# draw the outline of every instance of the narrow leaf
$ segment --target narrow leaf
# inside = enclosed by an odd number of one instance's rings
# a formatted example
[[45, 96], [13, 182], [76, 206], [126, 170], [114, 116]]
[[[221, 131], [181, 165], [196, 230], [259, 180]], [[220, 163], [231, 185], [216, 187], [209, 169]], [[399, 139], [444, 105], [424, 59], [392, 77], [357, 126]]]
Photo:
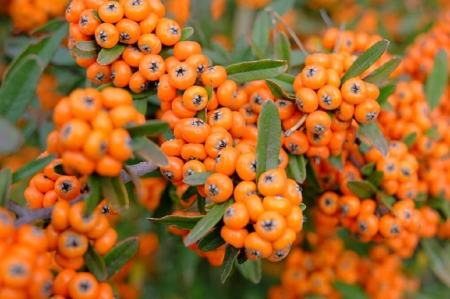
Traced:
[[231, 204], [233, 200], [231, 199], [224, 203], [215, 205], [195, 226], [186, 237], [184, 241], [185, 246], [191, 245], [198, 241], [202, 238], [220, 221], [221, 221], [225, 211], [227, 207]]
[[334, 281], [336, 282], [333, 282], [333, 287], [341, 294], [343, 299], [351, 299], [355, 298], [362, 299], [368, 299], [370, 298], [366, 293], [360, 286], [352, 284], [348, 284], [343, 282], [338, 281]]
[[261, 281], [262, 275], [262, 273], [261, 260], [251, 261], [252, 260], [247, 260], [247, 261], [241, 264], [237, 263], [236, 267], [239, 271], [243, 277], [255, 284], [257, 284]]
[[269, 44], [269, 34], [271, 27], [271, 20], [269, 15], [265, 11], [260, 11], [257, 16], [253, 25], [252, 32], [252, 48], [258, 58], [262, 59], [266, 56]]
[[369, 182], [364, 180], [355, 180], [351, 181], [348, 181], [347, 184], [348, 187], [358, 198], [363, 199], [371, 198], [376, 194], [377, 190], [375, 186]]
[[193, 196], [197, 194], [197, 188], [193, 186], [189, 186], [187, 190], [182, 194], [181, 198], [183, 201], [187, 201]]
[[256, 148], [256, 158], [257, 164], [256, 181], [258, 181], [259, 176], [264, 172], [270, 169], [276, 169], [278, 166], [278, 158], [281, 146], [281, 123], [278, 110], [273, 101], [269, 100], [263, 104], [258, 121], [258, 136]]
[[291, 56], [291, 47], [289, 39], [287, 35], [282, 31], [278, 32], [275, 42], [276, 44], [276, 54], [275, 58], [278, 59], [287, 61], [288, 69], [290, 68]]
[[21, 167], [16, 171], [13, 173], [13, 177], [12, 178], [14, 183], [31, 177], [43, 169], [52, 161], [56, 158], [56, 154], [52, 154], [45, 157], [34, 160]]
[[391, 211], [395, 213], [395, 212], [392, 207], [397, 201], [397, 200], [394, 196], [390, 196], [385, 194], [381, 192], [378, 192], [378, 197], [381, 202]]
[[137, 251], [139, 247], [139, 237], [130, 237], [125, 239], [119, 243], [114, 246], [104, 257], [105, 264], [106, 266], [108, 279], [118, 272], [134, 255]]
[[341, 155], [336, 156], [332, 156], [330, 155], [328, 159], [328, 162], [335, 168], [340, 171], [342, 171], [344, 166], [343, 164], [342, 157]]
[[390, 42], [386, 40], [383, 40], [376, 43], [360, 55], [354, 62], [346, 72], [341, 79], [341, 85], [347, 80], [354, 77], [358, 76], [366, 70], [377, 61], [386, 50]]
[[154, 119], [155, 120], [148, 120], [143, 124], [135, 126], [129, 126], [124, 128], [129, 132], [131, 137], [140, 136], [144, 136], [157, 135], [166, 133], [169, 129], [169, 124], [166, 122]]
[[448, 80], [448, 60], [446, 52], [441, 47], [438, 51], [434, 59], [434, 65], [426, 80], [424, 89], [426, 98], [432, 110], [438, 106], [447, 84]]
[[382, 153], [383, 156], [386, 157], [388, 153], [388, 144], [381, 130], [376, 122], [377, 121], [374, 121], [368, 124], [360, 124], [360, 128], [371, 144]]
[[83, 59], [90, 59], [94, 58], [98, 56], [98, 51], [83, 51], [77, 48], [73, 47], [71, 50], [71, 52], [75, 57]]
[[65, 22], [60, 19], [56, 18], [52, 18], [54, 19], [51, 19], [43, 25], [39, 27], [32, 32], [33, 35], [37, 33], [52, 32], [57, 31], [64, 23]]
[[118, 177], [101, 177], [101, 187], [102, 193], [104, 198], [107, 198], [109, 208], [114, 211], [118, 213], [123, 212], [127, 210], [129, 206], [129, 200], [127, 191], [124, 182]]
[[374, 172], [376, 164], [376, 162], [371, 162], [366, 164], [361, 168], [361, 172], [364, 176], [368, 176]]
[[266, 81], [265, 79], [266, 84], [269, 88], [274, 96], [279, 99], [286, 99], [295, 100], [295, 95], [293, 92], [289, 92], [283, 89], [278, 83], [271, 79], [267, 79]]
[[22, 146], [24, 142], [24, 138], [20, 130], [12, 123], [6, 118], [0, 117], [0, 128], [2, 128], [2, 132], [0, 135], [0, 155], [7, 155], [12, 154], [19, 150], [21, 146]]
[[87, 252], [85, 253], [83, 257], [87, 267], [90, 273], [94, 275], [96, 279], [100, 282], [106, 281], [107, 277], [107, 271], [106, 267], [105, 262], [98, 252], [96, 250], [92, 245], [89, 245]]
[[302, 155], [297, 156], [295, 155], [289, 155], [289, 162], [288, 167], [291, 172], [292, 176], [292, 180], [293, 179], [298, 183], [303, 183], [306, 177], [306, 162], [307, 164], [305, 157]]
[[186, 40], [194, 34], [194, 29], [191, 27], [186, 27], [182, 29], [180, 41], [184, 41]]
[[133, 143], [133, 148], [135, 153], [142, 159], [146, 161], [152, 162], [161, 167], [168, 166], [169, 162], [167, 157], [157, 144], [147, 138], [143, 137], [132, 137]]
[[213, 172], [198, 172], [191, 175], [190, 175], [183, 180], [184, 183], [189, 185], [192, 186], [201, 186], [205, 184], [207, 179]]
[[448, 219], [450, 216], [450, 205], [449, 201], [442, 197], [431, 197], [428, 202], [427, 204], [431, 207], [438, 211], [442, 216], [444, 219]]
[[38, 83], [42, 73], [51, 60], [58, 49], [63, 38], [67, 35], [68, 29], [68, 23], [64, 22], [59, 29], [49, 36], [29, 45], [10, 65], [4, 77], [3, 84], [0, 93], [0, 115], [6, 116], [12, 123], [16, 123], [26, 110], [35, 93]]
[[389, 84], [379, 88], [380, 92], [380, 93], [377, 100], [382, 110], [385, 110], [392, 111], [393, 109], [392, 105], [387, 101], [388, 97], [392, 94], [393, 94], [396, 88], [396, 85], [394, 84]]
[[365, 77], [364, 81], [378, 85], [382, 83], [384, 81], [389, 78], [390, 74], [396, 69], [401, 62], [401, 58], [399, 57], [395, 57], [390, 60]]
[[78, 42], [73, 46], [79, 50], [86, 52], [90, 52], [93, 51], [98, 52], [100, 48], [99, 47], [95, 41], [80, 41]]
[[117, 45], [110, 49], [102, 48], [98, 54], [97, 61], [100, 65], [108, 65], [114, 62], [117, 58], [121, 56], [127, 46], [124, 44], [118, 43]]
[[302, 203], [299, 204], [301, 205], [299, 205], [302, 211], [305, 211], [307, 207], [306, 204]]
[[147, 112], [148, 104], [149, 104], [148, 101], [140, 99], [134, 99], [133, 102], [133, 107], [136, 108], [137, 111], [145, 116]]
[[272, 81], [278, 84], [281, 88], [287, 92], [292, 93], [294, 93], [293, 85], [295, 78], [294, 76], [286, 73], [284, 73], [270, 79]]
[[372, 183], [375, 187], [379, 187], [383, 178], [384, 174], [382, 171], [374, 171], [369, 175], [367, 176], [367, 180]]
[[296, 0], [276, 0], [278, 1], [273, 1], [269, 6], [270, 8], [276, 12], [281, 16], [282, 16], [286, 13], [292, 8], [294, 7], [295, 1]]
[[201, 251], [206, 252], [214, 250], [225, 244], [225, 242], [221, 236], [221, 228], [220, 226], [216, 226], [212, 231], [199, 241], [198, 246], [198, 247]]
[[283, 73], [287, 70], [287, 65], [286, 61], [275, 60], [265, 59], [267, 60], [250, 61], [233, 64], [226, 68], [228, 76], [228, 79], [233, 80], [239, 84], [253, 81], [257, 80], [261, 80], [271, 78]]
[[10, 168], [5, 168], [0, 170], [0, 207], [5, 207], [7, 202], [9, 198], [10, 187], [12, 183], [12, 179], [11, 170]]
[[224, 260], [221, 267], [221, 282], [223, 285], [230, 274], [233, 266], [239, 253], [239, 249], [236, 248], [231, 245], [227, 244], [225, 254]]
[[[445, 265], [442, 249], [436, 239], [429, 238], [427, 239], [423, 239], [420, 241], [423, 248], [428, 258], [429, 264], [433, 272], [441, 281], [443, 283], [448, 287], [450, 287], [450, 270]], [[444, 253], [447, 254], [449, 253]]]
[[179, 229], [190, 230], [192, 230], [195, 226], [204, 216], [185, 216], [170, 215], [159, 218], [147, 218], [148, 221], [164, 224], [168, 226], [172, 226]]
[[101, 179], [99, 176], [95, 175], [90, 175], [88, 178], [89, 193], [85, 201], [85, 213], [89, 215], [90, 214], [92, 213], [101, 201], [102, 200], [101, 187]]
[[417, 133], [415, 132], [413, 132], [403, 138], [401, 141], [405, 143], [409, 150], [413, 145], [414, 145], [417, 139]]

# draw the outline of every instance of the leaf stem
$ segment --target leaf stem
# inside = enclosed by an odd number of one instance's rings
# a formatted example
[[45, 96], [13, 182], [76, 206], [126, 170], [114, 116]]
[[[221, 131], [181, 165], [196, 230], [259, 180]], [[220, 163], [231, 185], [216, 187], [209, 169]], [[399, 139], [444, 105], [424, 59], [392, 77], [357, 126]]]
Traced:
[[334, 53], [338, 52], [340, 45], [342, 37], [343, 32], [345, 29], [345, 27], [346, 25], [344, 21], [343, 24], [342, 22], [339, 29], [339, 33], [334, 49], [333, 48], [333, 53]]
[[319, 11], [322, 18], [327, 27], [328, 28], [332, 28], [333, 26], [332, 20], [330, 18], [328, 14], [325, 9], [320, 9]]
[[301, 118], [293, 127], [286, 131], [285, 132], [285, 136], [286, 138], [293, 134], [296, 131], [302, 126], [306, 119], [308, 115], [309, 114], [304, 114]]

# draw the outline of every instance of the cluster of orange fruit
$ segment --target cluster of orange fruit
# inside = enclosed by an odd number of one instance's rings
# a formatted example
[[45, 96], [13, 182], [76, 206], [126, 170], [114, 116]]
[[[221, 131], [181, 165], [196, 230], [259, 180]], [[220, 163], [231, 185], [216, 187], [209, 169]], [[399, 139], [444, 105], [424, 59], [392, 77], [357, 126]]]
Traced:
[[85, 187], [86, 177], [82, 177], [79, 179], [75, 176], [71, 176], [61, 175], [55, 172], [54, 167], [63, 161], [60, 159], [55, 159], [40, 172], [33, 176], [28, 186], [24, 192], [24, 196], [27, 202], [28, 208], [33, 209], [38, 209], [53, 206], [58, 201], [71, 201], [81, 195]]
[[132, 155], [132, 141], [129, 133], [124, 127], [128, 125], [141, 124], [145, 122], [145, 116], [140, 113], [133, 106], [133, 99], [130, 93], [120, 88], [107, 87], [100, 92], [95, 88], [76, 89], [67, 97], [63, 98], [54, 109], [53, 119], [56, 129], [49, 134], [47, 140], [47, 153], [54, 153], [61, 157], [64, 172], [69, 175], [89, 175], [93, 173], [103, 176], [114, 177], [119, 175], [124, 161], [128, 160]]
[[417, 279], [410, 278], [403, 273], [401, 259], [387, 247], [383, 245], [377, 245], [370, 248], [368, 256], [362, 257], [350, 248], [346, 249], [341, 238], [334, 235], [326, 238], [322, 238], [312, 233], [307, 233], [304, 239], [310, 244], [311, 250], [305, 250], [298, 248], [293, 249], [286, 261], [285, 268], [281, 276], [281, 285], [270, 287], [268, 294], [270, 299], [288, 299], [303, 298], [309, 295], [313, 295], [338, 299], [343, 297], [335, 286], [335, 283], [343, 283], [361, 286], [372, 298], [401, 298], [405, 291], [414, 292], [419, 286]]
[[66, 8], [69, 3], [69, 0], [11, 0], [8, 8], [8, 12], [13, 22], [14, 29], [21, 32], [29, 32], [47, 23], [51, 18], [63, 16]]

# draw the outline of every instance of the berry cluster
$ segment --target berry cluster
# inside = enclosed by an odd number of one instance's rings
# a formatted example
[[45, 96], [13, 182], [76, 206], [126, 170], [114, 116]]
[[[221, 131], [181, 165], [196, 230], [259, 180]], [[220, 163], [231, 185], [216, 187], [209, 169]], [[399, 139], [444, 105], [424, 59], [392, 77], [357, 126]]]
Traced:
[[311, 246], [311, 251], [294, 248], [286, 261], [286, 266], [281, 277], [281, 285], [272, 287], [268, 294], [270, 299], [293, 298], [303, 298], [309, 295], [314, 295], [329, 298], [342, 298], [341, 293], [335, 289], [334, 283], [338, 281], [349, 284], [356, 284], [364, 288], [371, 298], [401, 298], [405, 290], [412, 291], [418, 289], [418, 281], [403, 275], [401, 267], [401, 259], [384, 245], [377, 245], [371, 248], [367, 257], [360, 256], [356, 251], [345, 249], [342, 240], [335, 236], [323, 239], [309, 232], [305, 237]]
[[8, 7], [8, 11], [13, 23], [15, 30], [20, 31], [29, 32], [47, 23], [51, 18], [63, 16], [66, 8], [69, 3], [69, 0], [12, 0]]
[[1, 226], [0, 239], [0, 252], [2, 257], [0, 263], [0, 298], [34, 298], [38, 299], [50, 297], [52, 293], [53, 279], [53, 275], [51, 271], [51, 258], [47, 252], [48, 240], [45, 231], [31, 225], [24, 225], [16, 230], [14, 216], [9, 211], [0, 206], [0, 222]]
[[24, 192], [24, 196], [30, 209], [38, 209], [53, 206], [58, 201], [69, 201], [74, 199], [81, 195], [85, 186], [86, 177], [78, 178], [74, 176], [61, 175], [55, 172], [54, 167], [63, 161], [60, 159], [55, 159], [42, 171], [35, 175], [31, 180], [29, 185]]
[[132, 106], [133, 100], [131, 94], [125, 90], [111, 87], [107, 87], [100, 92], [94, 88], [78, 89], [73, 91], [69, 96], [62, 99], [54, 109], [53, 120], [57, 129], [50, 133], [47, 139], [48, 153], [55, 153], [61, 156], [64, 173], [71, 175], [89, 175], [95, 172], [99, 175], [111, 177], [118, 176], [122, 168], [122, 164], [132, 156], [131, 139], [130, 135], [124, 126], [145, 123], [145, 117]]

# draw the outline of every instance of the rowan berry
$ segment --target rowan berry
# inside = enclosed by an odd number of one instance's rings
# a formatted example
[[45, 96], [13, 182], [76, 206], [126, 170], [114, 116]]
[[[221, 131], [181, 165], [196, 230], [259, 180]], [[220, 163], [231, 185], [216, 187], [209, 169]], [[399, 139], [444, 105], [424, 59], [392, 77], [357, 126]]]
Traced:
[[209, 198], [214, 202], [219, 203], [227, 201], [231, 197], [233, 193], [233, 183], [231, 179], [227, 175], [219, 173], [214, 173], [208, 177], [206, 181], [204, 186], [204, 190], [208, 198]]

